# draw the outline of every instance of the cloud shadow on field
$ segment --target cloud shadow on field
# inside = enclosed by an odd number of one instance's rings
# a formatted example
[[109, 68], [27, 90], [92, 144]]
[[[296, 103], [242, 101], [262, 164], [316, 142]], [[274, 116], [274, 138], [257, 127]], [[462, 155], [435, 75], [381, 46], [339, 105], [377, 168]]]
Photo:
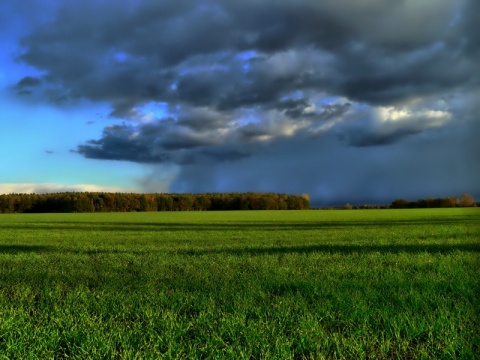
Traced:
[[129, 249], [105, 248], [91, 248], [85, 249], [60, 247], [54, 246], [21, 245], [0, 245], [0, 255], [5, 254], [39, 253], [62, 254], [87, 255], [116, 254], [144, 254], [152, 251], [148, 250], [138, 250], [133, 248]]
[[51, 222], [39, 224], [35, 223], [27, 224], [22, 223], [16, 224], [5, 224], [1, 225], [2, 229], [24, 230], [63, 231], [82, 231], [86, 232], [93, 231], [120, 231], [124, 232], [145, 231], [165, 231], [169, 232], [182, 231], [191, 231], [195, 232], [208, 231], [216, 231], [220, 232], [229, 231], [274, 231], [287, 230], [292, 231], [335, 229], [365, 228], [400, 227], [419, 226], [423, 225], [434, 226], [456, 225], [472, 223], [472, 219], [466, 216], [456, 216], [458, 217], [447, 219], [443, 218], [439, 219], [432, 218], [416, 220], [386, 220], [364, 221], [324, 221], [320, 220], [312, 222], [270, 222], [248, 221], [237, 221], [226, 223], [199, 223], [177, 222], [141, 222], [143, 223], [132, 222]]
[[47, 246], [27, 245], [0, 245], [0, 254], [11, 254], [32, 253], [37, 253], [50, 252], [52, 248]]
[[291, 246], [260, 247], [244, 248], [232, 248], [179, 250], [176, 254], [183, 254], [193, 256], [219, 254], [243, 256], [247, 255], [254, 256], [290, 254], [305, 254], [316, 253], [343, 254], [347, 255], [355, 253], [391, 253], [396, 254], [403, 253], [420, 254], [418, 253], [442, 254], [455, 251], [470, 252], [480, 252], [480, 244], [472, 243], [465, 244], [425, 245], [421, 244], [415, 245], [377, 245], [373, 246], [367, 245], [323, 245]]
[[0, 245], [0, 255], [5, 254], [42, 253], [89, 255], [129, 254], [142, 255], [155, 253], [172, 254], [184, 256], [199, 256], [218, 255], [241, 256], [252, 256], [306, 254], [320, 253], [331, 254], [341, 254], [348, 255], [356, 253], [360, 254], [371, 253], [384, 253], [397, 254], [401, 253], [418, 254], [422, 253], [439, 254], [443, 254], [456, 251], [467, 252], [480, 252], [480, 243], [467, 243], [465, 244], [410, 244], [388, 245], [331, 245], [321, 244], [298, 246], [288, 246], [252, 247], [210, 248], [168, 249], [162, 248], [156, 249], [152, 248], [146, 249], [124, 248], [120, 249], [114, 248], [91, 248], [87, 249], [58, 247], [54, 246], [18, 245]]

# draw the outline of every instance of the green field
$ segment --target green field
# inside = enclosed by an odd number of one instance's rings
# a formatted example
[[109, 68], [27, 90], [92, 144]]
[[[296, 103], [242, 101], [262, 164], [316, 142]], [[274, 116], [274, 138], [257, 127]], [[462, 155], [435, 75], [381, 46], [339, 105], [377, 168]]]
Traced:
[[341, 359], [363, 358], [394, 359], [476, 359], [480, 353], [479, 316], [480, 304], [480, 208], [411, 210], [210, 212], [57, 214], [0, 214], [0, 359], [69, 358], [175, 358], [286, 359], [290, 358]]

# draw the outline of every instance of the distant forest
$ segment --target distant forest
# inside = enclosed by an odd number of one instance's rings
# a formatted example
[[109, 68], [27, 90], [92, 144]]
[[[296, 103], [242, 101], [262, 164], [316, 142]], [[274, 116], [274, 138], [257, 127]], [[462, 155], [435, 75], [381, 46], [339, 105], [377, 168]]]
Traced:
[[120, 193], [74, 192], [67, 192], [63, 193], [37, 194], [16, 194], [0, 195], [0, 213], [45, 213], [98, 212], [132, 212], [155, 211], [196, 211], [219, 210], [298, 210], [309, 209], [310, 203], [308, 195], [293, 195], [269, 193], [221, 193], [199, 194], [154, 194]]
[[[16, 194], [0, 195], [0, 213], [56, 213], [89, 212], [132, 212], [155, 211], [201, 211], [224, 210], [302, 210], [310, 208], [310, 200], [307, 194], [293, 195], [270, 193], [216, 193], [194, 194], [167, 194], [163, 193], [149, 194], [127, 193], [77, 192], [65, 192], [61, 193], [39, 194]], [[463, 194], [462, 196], [445, 198], [430, 198], [413, 201], [398, 198], [389, 205], [346, 205], [336, 209], [341, 209], [430, 208], [455, 207], [467, 207], [480, 206], [470, 194]]]
[[392, 202], [390, 208], [441, 208], [445, 207], [449, 208], [454, 207], [473, 207], [479, 205], [470, 194], [464, 194], [459, 197], [437, 198], [428, 198], [415, 201], [411, 201], [403, 199], [398, 199]]
[[445, 198], [427, 198], [414, 201], [403, 199], [396, 199], [389, 205], [352, 205], [348, 204], [336, 209], [388, 209], [386, 208], [395, 209], [420, 208], [442, 208], [465, 207], [475, 207], [480, 206], [480, 203], [476, 202], [470, 194], [464, 194], [461, 196], [457, 196]]

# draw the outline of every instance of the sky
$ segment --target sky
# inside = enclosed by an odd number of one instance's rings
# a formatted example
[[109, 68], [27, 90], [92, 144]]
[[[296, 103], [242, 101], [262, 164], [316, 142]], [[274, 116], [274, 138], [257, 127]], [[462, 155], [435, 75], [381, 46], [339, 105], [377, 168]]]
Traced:
[[79, 191], [152, 192], [274, 192], [309, 195], [313, 205], [386, 204], [398, 198], [446, 197], [468, 193], [480, 200], [480, 31], [480, 1], [474, 0], [164, 0], [63, 0], [0, 0], [0, 193]]

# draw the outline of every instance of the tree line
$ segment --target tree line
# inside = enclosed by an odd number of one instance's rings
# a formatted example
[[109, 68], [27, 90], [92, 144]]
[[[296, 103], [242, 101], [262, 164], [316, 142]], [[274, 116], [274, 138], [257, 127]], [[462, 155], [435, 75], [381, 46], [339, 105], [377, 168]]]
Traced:
[[470, 194], [464, 194], [458, 198], [458, 196], [445, 198], [430, 198], [422, 199], [415, 201], [411, 201], [404, 199], [399, 199], [395, 200], [391, 203], [390, 208], [440, 208], [463, 207], [473, 207], [479, 205]]
[[197, 211], [220, 210], [298, 210], [309, 209], [310, 203], [308, 195], [293, 195], [270, 193], [217, 193], [195, 194], [167, 194], [163, 193], [149, 194], [127, 193], [81, 192], [64, 192], [60, 193], [40, 194], [12, 194], [0, 195], [0, 213], [60, 213], [83, 212], [131, 212], [154, 211]]
[[469, 194], [464, 194], [461, 196], [456, 196], [445, 198], [428, 198], [412, 201], [404, 199], [395, 199], [392, 203], [383, 205], [373, 205], [371, 204], [355, 205], [348, 203], [342, 206], [326, 208], [318, 208], [321, 209], [336, 209], [340, 210], [365, 209], [396, 209], [419, 208], [441, 208], [464, 207], [480, 207], [480, 202], [475, 202], [474, 198]]
[[[200, 211], [223, 210], [302, 210], [310, 208], [310, 201], [307, 194], [299, 195], [293, 195], [270, 193], [215, 193], [193, 194], [172, 194], [160, 193], [150, 194], [128, 193], [80, 192], [60, 192], [62, 193], [38, 194], [14, 194], [0, 195], [0, 213], [54, 213], [89, 212], [131, 212], [154, 211]], [[389, 205], [353, 205], [347, 204], [337, 209], [381, 209], [463, 207], [480, 206], [470, 194], [445, 198], [429, 198], [412, 201], [404, 199], [396, 199]]]

